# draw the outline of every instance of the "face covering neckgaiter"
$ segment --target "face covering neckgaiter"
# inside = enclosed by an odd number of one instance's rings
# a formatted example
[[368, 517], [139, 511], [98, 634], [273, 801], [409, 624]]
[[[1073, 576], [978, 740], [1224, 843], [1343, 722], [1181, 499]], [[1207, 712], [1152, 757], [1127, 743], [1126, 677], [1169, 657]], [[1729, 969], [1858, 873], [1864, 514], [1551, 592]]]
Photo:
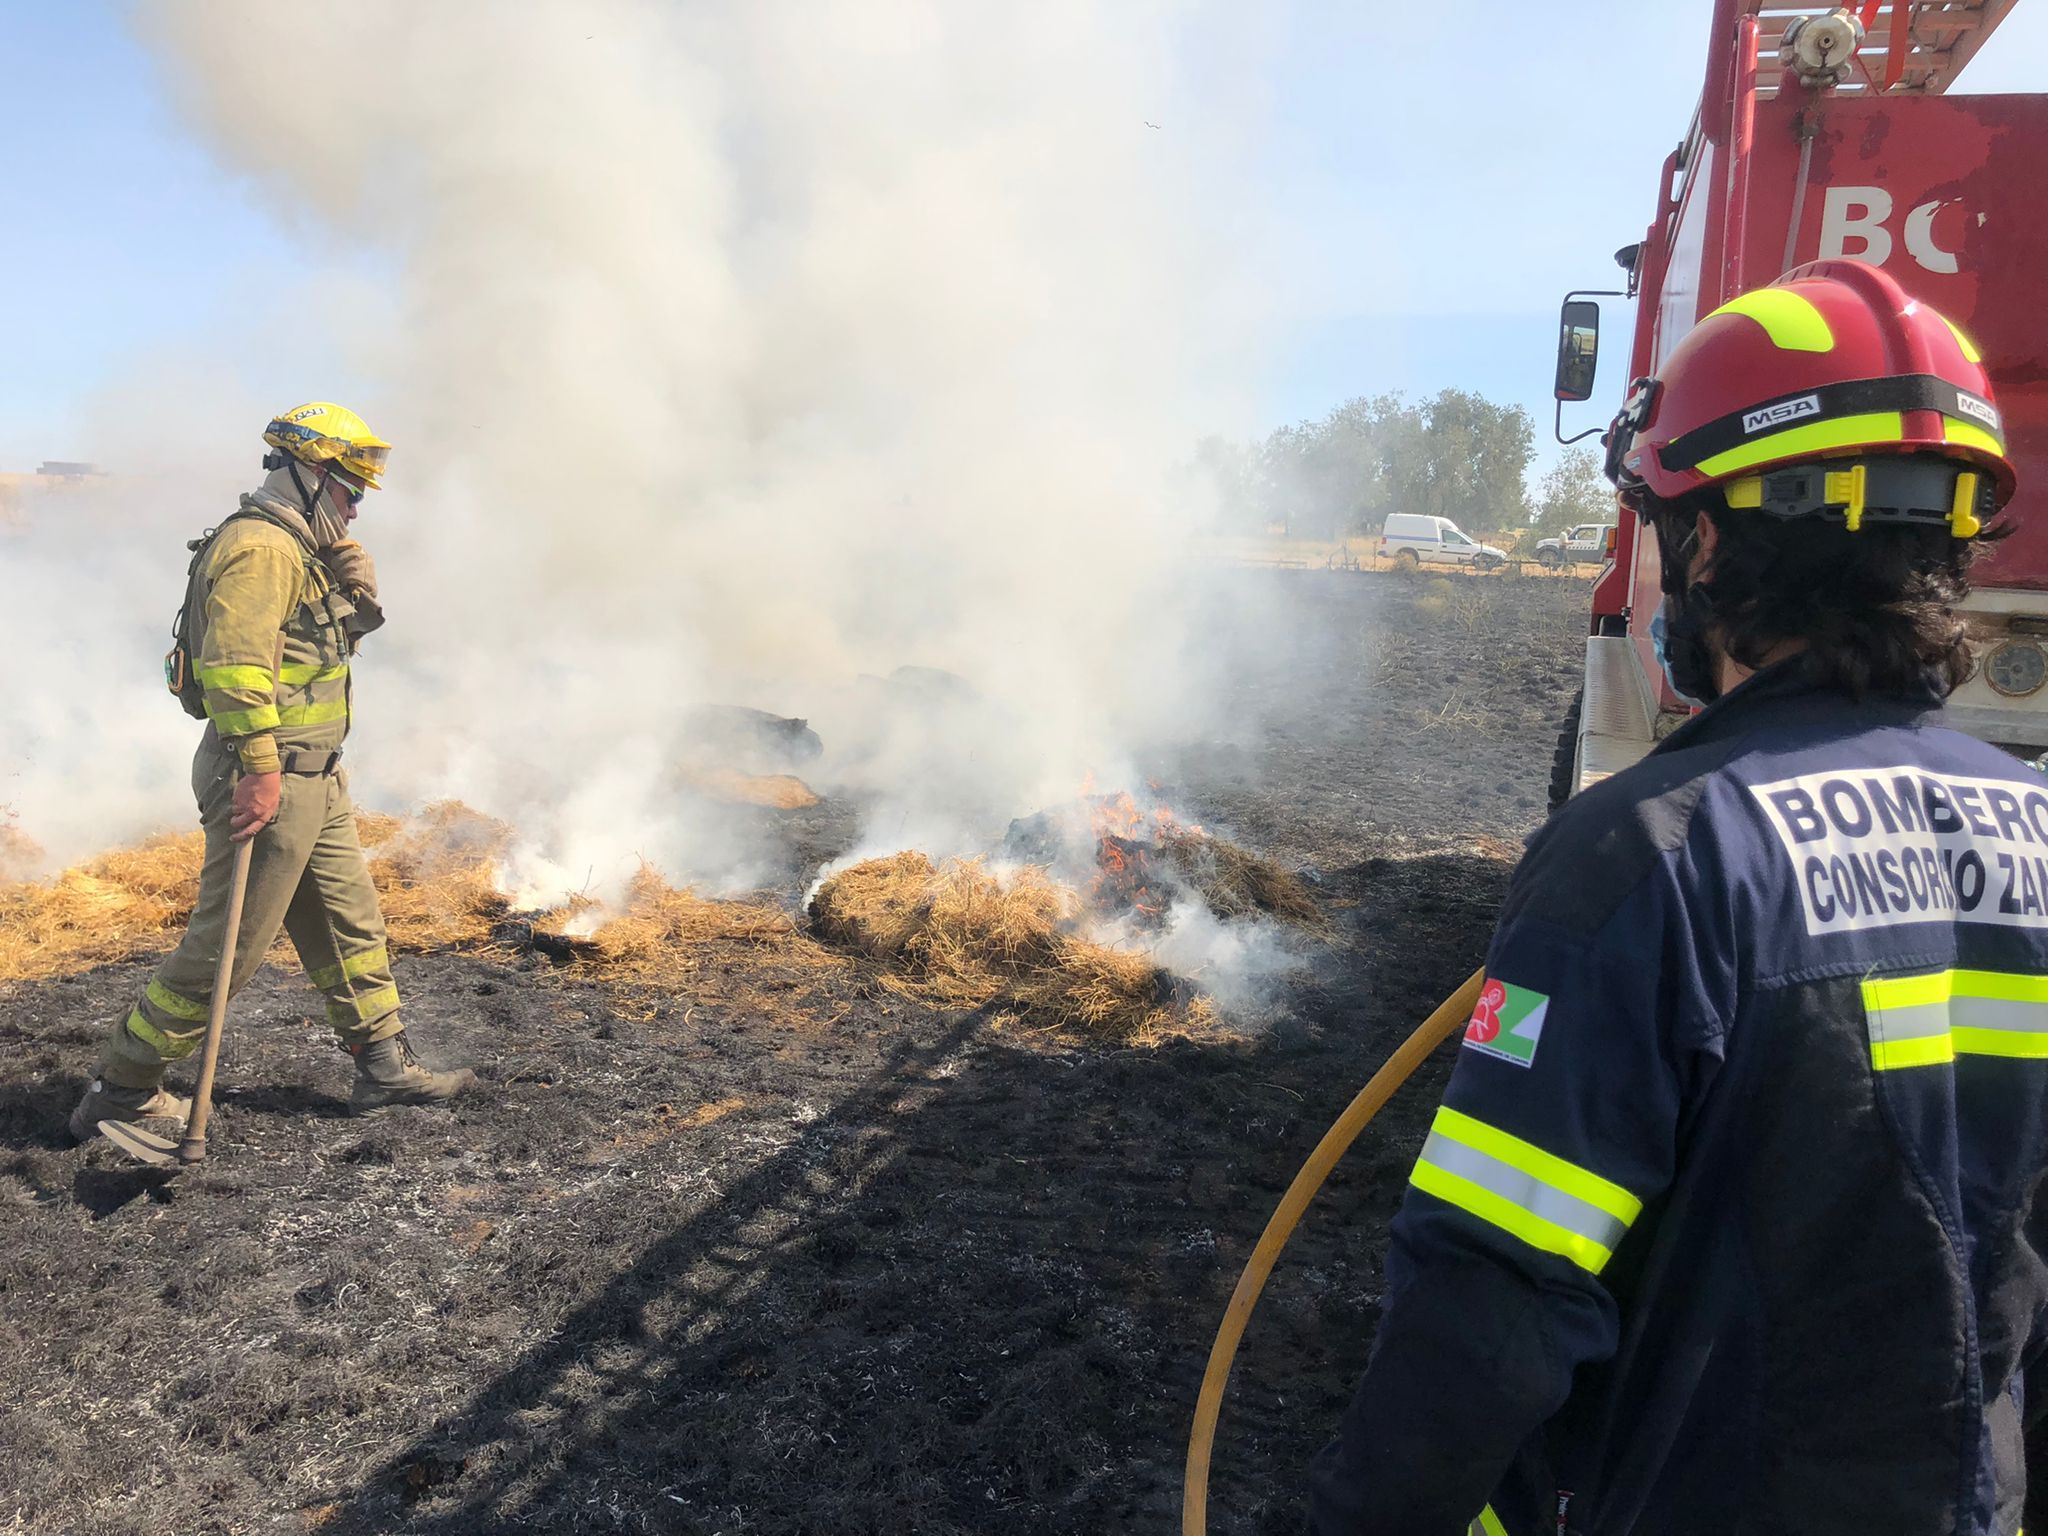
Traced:
[[1673, 694], [1689, 705], [1702, 708], [1720, 695], [1713, 655], [1704, 637], [1711, 617], [1711, 602], [1704, 583], [1689, 588], [1682, 597], [1665, 596], [1652, 620], [1649, 631], [1656, 657]]
[[1681, 545], [1664, 559], [1662, 577], [1664, 596], [1648, 630], [1656, 657], [1673, 694], [1693, 707], [1703, 707], [1719, 696], [1718, 669], [1706, 637], [1713, 620], [1711, 581], [1687, 582], [1698, 535], [1690, 533]]
[[310, 492], [301, 477], [297, 466], [293, 464], [290, 468], [293, 481], [300, 494], [302, 505], [317, 548], [326, 550], [347, 537], [347, 521], [335, 507], [331, 473], [322, 472]]

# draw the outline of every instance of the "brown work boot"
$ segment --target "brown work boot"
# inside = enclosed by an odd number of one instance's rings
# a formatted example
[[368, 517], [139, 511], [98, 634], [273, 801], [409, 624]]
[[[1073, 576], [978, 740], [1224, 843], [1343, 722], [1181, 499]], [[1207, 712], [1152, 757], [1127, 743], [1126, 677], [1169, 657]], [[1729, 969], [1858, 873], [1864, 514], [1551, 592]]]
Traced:
[[350, 1097], [350, 1112], [361, 1114], [396, 1105], [443, 1105], [476, 1085], [475, 1072], [465, 1068], [449, 1072], [433, 1072], [421, 1065], [412, 1050], [403, 1030], [389, 1038], [349, 1049], [356, 1062], [357, 1076]]
[[114, 1120], [167, 1132], [182, 1131], [191, 1111], [191, 1100], [165, 1091], [160, 1084], [147, 1088], [129, 1088], [95, 1079], [71, 1115], [67, 1126], [74, 1140], [83, 1143], [98, 1135], [99, 1121]]

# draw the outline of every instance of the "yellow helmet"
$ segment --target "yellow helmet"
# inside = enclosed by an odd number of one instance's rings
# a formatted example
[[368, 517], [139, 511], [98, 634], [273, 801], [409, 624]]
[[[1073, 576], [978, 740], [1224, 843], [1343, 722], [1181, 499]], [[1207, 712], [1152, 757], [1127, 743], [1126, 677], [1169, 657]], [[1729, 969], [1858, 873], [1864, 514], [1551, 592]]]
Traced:
[[273, 418], [264, 431], [264, 442], [309, 465], [331, 465], [364, 490], [381, 488], [380, 475], [388, 460], [391, 445], [374, 434], [358, 414], [330, 402], [310, 402]]

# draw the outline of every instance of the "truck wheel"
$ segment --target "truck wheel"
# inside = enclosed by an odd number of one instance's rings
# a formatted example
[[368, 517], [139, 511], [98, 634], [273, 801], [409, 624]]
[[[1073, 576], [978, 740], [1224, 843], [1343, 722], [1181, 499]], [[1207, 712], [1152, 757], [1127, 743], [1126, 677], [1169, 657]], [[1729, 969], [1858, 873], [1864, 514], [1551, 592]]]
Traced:
[[1541, 563], [1549, 567], [1555, 568], [1560, 567], [1566, 562], [1562, 550], [1552, 549], [1543, 549], [1538, 552], [1538, 558]]
[[1491, 571], [1502, 563], [1494, 557], [1489, 555], [1477, 555], [1472, 562], [1475, 570], [1482, 573]]
[[1394, 563], [1397, 570], [1407, 573], [1412, 573], [1419, 570], [1420, 561], [1418, 553], [1413, 550], [1402, 550], [1397, 552], [1394, 558]]
[[1570, 797], [1578, 746], [1578, 740], [1583, 701], [1583, 686], [1575, 695], [1563, 719], [1554, 751], [1549, 796], [1549, 810], [1554, 813]]

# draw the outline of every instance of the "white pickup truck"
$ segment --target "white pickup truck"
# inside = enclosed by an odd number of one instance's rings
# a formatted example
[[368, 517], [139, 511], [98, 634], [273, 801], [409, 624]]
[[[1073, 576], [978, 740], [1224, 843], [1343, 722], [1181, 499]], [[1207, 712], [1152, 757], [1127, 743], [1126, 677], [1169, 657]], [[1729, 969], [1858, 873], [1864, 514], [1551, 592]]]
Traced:
[[1561, 536], [1539, 540], [1534, 549], [1535, 559], [1544, 565], [1559, 566], [1574, 563], [1600, 563], [1608, 556], [1607, 540], [1615, 525], [1590, 523], [1571, 527]]

